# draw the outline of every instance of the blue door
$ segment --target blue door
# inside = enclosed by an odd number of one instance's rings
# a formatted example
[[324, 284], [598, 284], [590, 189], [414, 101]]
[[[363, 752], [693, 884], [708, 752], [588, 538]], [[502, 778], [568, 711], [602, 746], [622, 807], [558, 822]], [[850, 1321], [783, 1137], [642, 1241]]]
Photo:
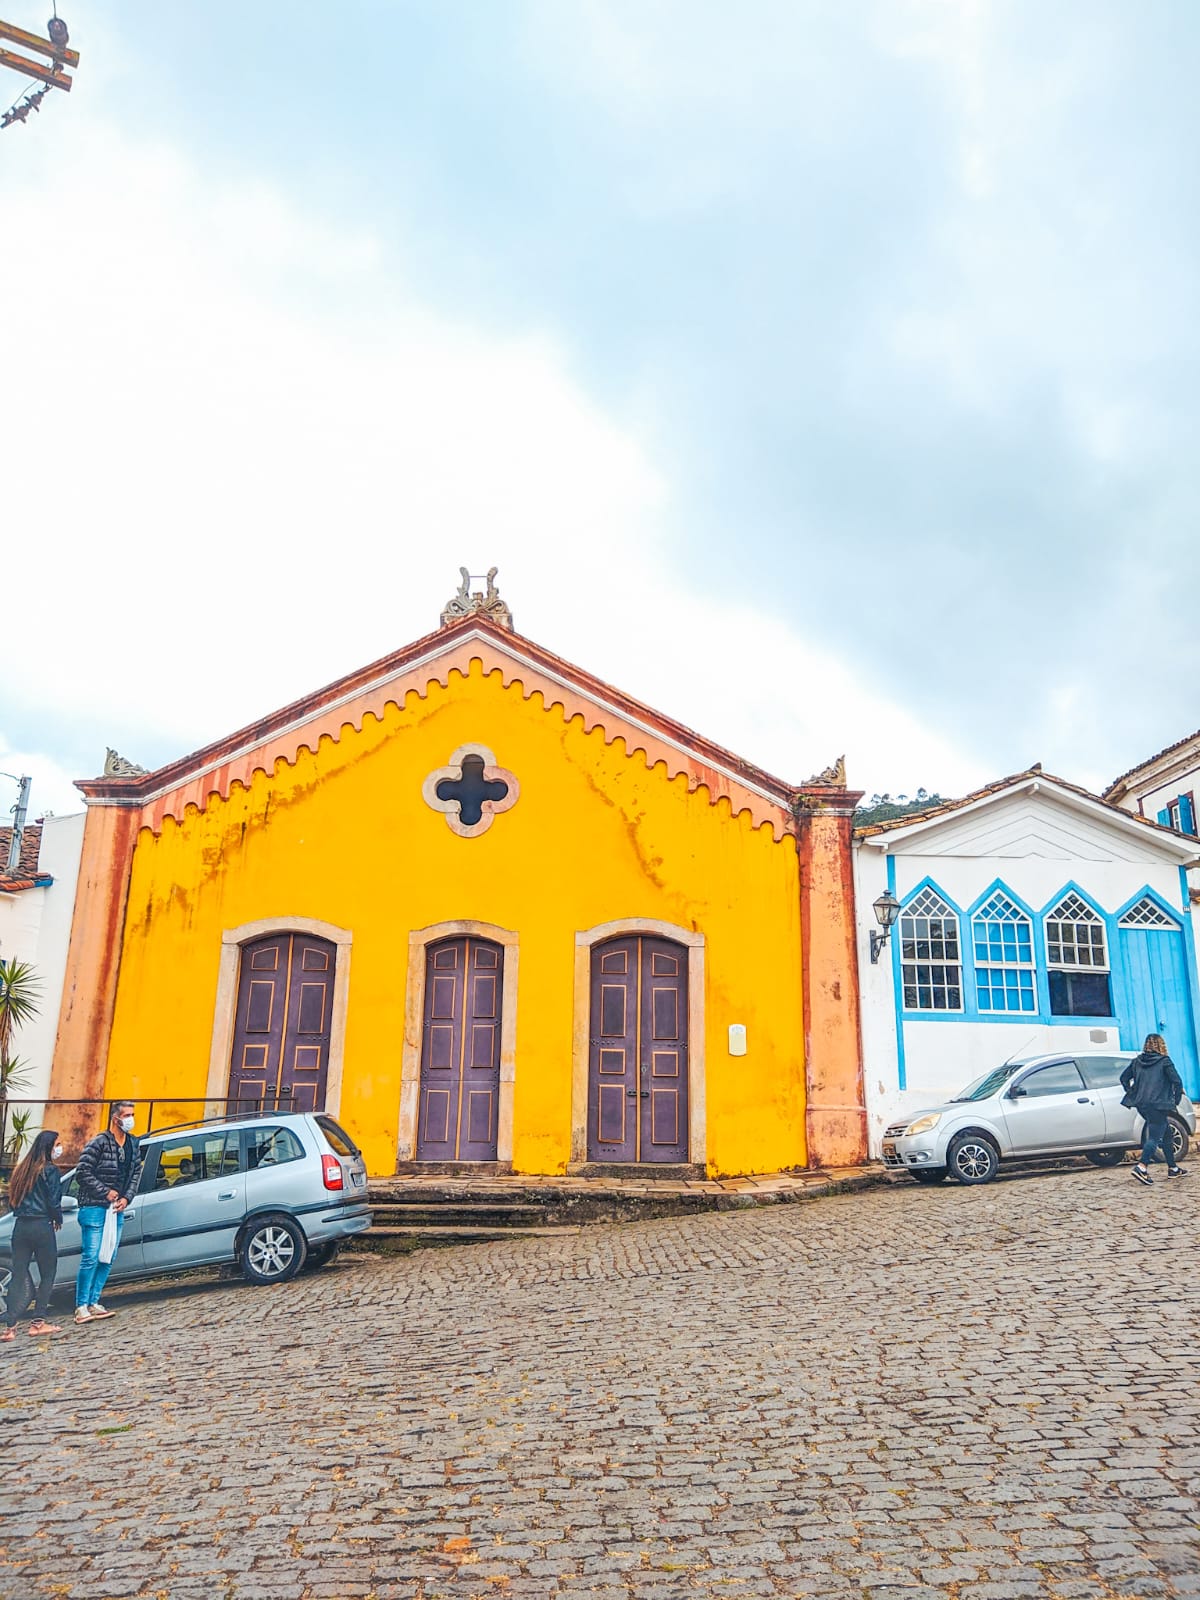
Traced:
[[1186, 965], [1186, 953], [1182, 929], [1168, 921], [1157, 907], [1160, 920], [1151, 925], [1131, 927], [1123, 917], [1119, 935], [1124, 997], [1122, 1009], [1122, 1044], [1125, 1049], [1139, 1050], [1147, 1033], [1160, 1033], [1165, 1039], [1191, 1099], [1200, 1099], [1200, 1069]]

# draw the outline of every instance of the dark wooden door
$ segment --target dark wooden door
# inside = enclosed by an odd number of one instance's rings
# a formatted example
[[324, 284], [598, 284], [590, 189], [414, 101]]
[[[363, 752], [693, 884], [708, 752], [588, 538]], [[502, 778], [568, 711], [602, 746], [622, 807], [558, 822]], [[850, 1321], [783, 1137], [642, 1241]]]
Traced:
[[427, 953], [424, 1015], [416, 1156], [421, 1160], [495, 1161], [497, 1148], [503, 948], [487, 941], [459, 938], [432, 945]]
[[588, 1116], [588, 1160], [608, 1162], [681, 1163], [688, 1161], [687, 956], [685, 948], [663, 939], [633, 936], [595, 947], [592, 957]]
[[275, 1101], [276, 1097], [290, 1098], [292, 1109], [310, 1111], [324, 1108], [330, 1037], [335, 957], [335, 946], [327, 940], [284, 932], [243, 945], [229, 1089], [230, 1099]]

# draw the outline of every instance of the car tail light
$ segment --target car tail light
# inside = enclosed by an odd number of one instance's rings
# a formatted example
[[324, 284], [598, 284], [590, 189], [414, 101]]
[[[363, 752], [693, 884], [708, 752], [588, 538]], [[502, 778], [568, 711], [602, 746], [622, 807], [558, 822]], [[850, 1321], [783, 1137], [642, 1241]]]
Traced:
[[342, 1169], [339, 1161], [335, 1156], [328, 1154], [322, 1154], [323, 1184], [329, 1190], [341, 1190], [344, 1186]]

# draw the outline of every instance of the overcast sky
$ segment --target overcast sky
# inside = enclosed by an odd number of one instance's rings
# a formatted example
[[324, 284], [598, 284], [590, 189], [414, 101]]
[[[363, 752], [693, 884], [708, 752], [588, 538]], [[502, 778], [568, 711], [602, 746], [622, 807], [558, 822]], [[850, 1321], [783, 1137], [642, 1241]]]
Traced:
[[[1096, 786], [1200, 724], [1196, 625], [1198, 127], [1199, 10], [1188, 0], [745, 0], [359, 0], [253, 8], [227, 0], [73, 0], [61, 7], [82, 57], [75, 88], [0, 135], [0, 302], [4, 307], [0, 768], [35, 774], [34, 810], [77, 808], [71, 779], [99, 771], [107, 744], [153, 767], [429, 631], [465, 563], [475, 573], [495, 563], [520, 630], [789, 779], [801, 780], [845, 751], [855, 787], [952, 794], [1033, 762]], [[8, 0], [6, 19], [41, 32], [47, 5]], [[2, 73], [5, 106], [24, 82]]]

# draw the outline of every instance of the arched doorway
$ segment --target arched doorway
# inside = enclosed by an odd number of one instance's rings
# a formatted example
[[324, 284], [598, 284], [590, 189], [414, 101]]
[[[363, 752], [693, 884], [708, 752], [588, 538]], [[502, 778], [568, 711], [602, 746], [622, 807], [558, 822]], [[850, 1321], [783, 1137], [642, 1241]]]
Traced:
[[689, 1161], [688, 1052], [688, 951], [684, 946], [662, 937], [634, 935], [598, 944], [591, 951], [591, 973], [587, 1129], [588, 1162], [680, 1164]]
[[421, 1054], [416, 1154], [418, 1160], [465, 1161], [496, 1161], [497, 1155], [504, 950], [498, 943], [471, 937], [456, 937], [440, 941], [427, 947]]
[[241, 946], [236, 1016], [229, 1076], [229, 1099], [244, 1101], [290, 1099], [290, 1109], [308, 1111], [324, 1109], [328, 1072], [336, 946], [331, 941], [304, 933], [281, 932], [252, 940]]

